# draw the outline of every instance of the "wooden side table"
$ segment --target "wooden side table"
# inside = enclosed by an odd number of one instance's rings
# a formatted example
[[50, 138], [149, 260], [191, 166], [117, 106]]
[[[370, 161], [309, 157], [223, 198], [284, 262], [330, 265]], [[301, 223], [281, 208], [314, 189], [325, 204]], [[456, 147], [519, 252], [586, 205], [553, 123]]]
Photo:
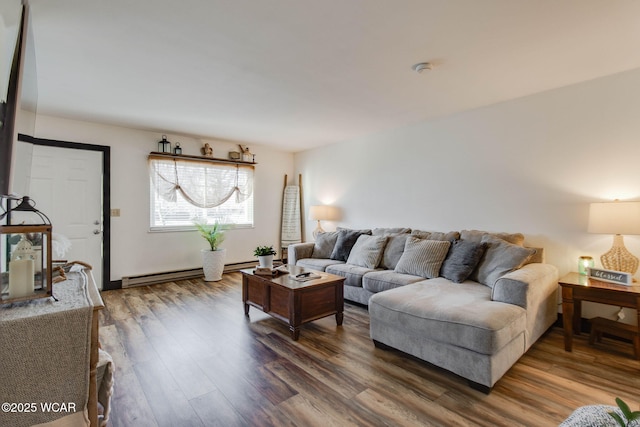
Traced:
[[[560, 279], [559, 283], [562, 289], [562, 304], [565, 351], [572, 351], [572, 345], [573, 333], [580, 334], [580, 328], [582, 300], [636, 309], [639, 326], [640, 324], [640, 285], [631, 286], [620, 285], [599, 281], [577, 273], [570, 273]], [[640, 335], [636, 334], [633, 339], [634, 350], [636, 355], [640, 354]]]

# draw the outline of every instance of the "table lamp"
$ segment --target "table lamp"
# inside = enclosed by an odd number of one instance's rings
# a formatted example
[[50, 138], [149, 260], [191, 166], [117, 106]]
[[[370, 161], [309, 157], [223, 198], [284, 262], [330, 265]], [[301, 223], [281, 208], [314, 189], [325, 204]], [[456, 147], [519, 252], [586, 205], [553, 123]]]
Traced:
[[312, 234], [315, 239], [319, 233], [325, 232], [324, 231], [321, 226], [320, 221], [323, 220], [328, 220], [332, 219], [332, 207], [325, 205], [317, 205], [309, 207], [309, 215], [308, 219], [317, 221], [317, 226]]
[[637, 271], [639, 263], [639, 259], [629, 252], [624, 245], [623, 238], [623, 234], [634, 235], [640, 235], [640, 202], [627, 202], [616, 201], [612, 202], [590, 203], [588, 233], [613, 234], [614, 236], [613, 245], [611, 249], [600, 257], [601, 263], [605, 269], [630, 273], [633, 275]]

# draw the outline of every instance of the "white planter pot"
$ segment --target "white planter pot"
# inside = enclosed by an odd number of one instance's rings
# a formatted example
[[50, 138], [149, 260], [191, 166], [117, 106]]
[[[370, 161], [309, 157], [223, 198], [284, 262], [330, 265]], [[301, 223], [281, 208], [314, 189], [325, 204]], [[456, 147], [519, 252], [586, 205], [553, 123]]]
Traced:
[[202, 252], [202, 261], [205, 281], [217, 281], [221, 280], [224, 269], [224, 264], [226, 252], [226, 249], [220, 249], [215, 251], [203, 249]]
[[272, 269], [273, 267], [273, 255], [267, 255], [265, 256], [258, 256], [259, 263], [259, 267]]

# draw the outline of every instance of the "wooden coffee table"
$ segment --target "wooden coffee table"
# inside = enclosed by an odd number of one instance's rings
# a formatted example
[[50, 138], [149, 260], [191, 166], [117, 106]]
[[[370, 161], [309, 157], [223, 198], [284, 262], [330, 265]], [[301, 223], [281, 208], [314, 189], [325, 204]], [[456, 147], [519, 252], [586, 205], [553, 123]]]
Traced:
[[[241, 270], [242, 276], [242, 296], [245, 313], [248, 317], [250, 305], [268, 314], [287, 323], [293, 340], [298, 340], [301, 325], [322, 318], [335, 314], [337, 326], [342, 325], [344, 308], [343, 287], [345, 278], [340, 276], [293, 266], [288, 266], [290, 274], [281, 274], [275, 277], [255, 275], [252, 269]], [[302, 282], [294, 280], [292, 277], [302, 272], [308, 272], [320, 276], [320, 278]]]

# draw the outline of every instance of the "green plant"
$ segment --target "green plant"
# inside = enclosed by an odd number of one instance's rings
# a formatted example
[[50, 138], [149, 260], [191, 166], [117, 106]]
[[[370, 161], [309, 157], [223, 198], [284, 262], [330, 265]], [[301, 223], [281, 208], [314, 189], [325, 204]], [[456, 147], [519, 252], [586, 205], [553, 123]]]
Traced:
[[276, 251], [273, 248], [273, 246], [258, 246], [254, 251], [254, 256], [261, 256], [276, 255]]
[[615, 400], [618, 406], [623, 414], [625, 419], [617, 413], [613, 411], [607, 413], [615, 419], [618, 424], [622, 427], [626, 427], [630, 426], [633, 421], [640, 419], [640, 411], [631, 411], [628, 405], [621, 399], [617, 397]]
[[218, 222], [217, 221], [213, 224], [209, 224], [205, 222], [199, 221], [194, 221], [194, 225], [203, 238], [209, 242], [212, 251], [218, 250], [219, 245], [224, 241], [225, 237], [225, 227]]

